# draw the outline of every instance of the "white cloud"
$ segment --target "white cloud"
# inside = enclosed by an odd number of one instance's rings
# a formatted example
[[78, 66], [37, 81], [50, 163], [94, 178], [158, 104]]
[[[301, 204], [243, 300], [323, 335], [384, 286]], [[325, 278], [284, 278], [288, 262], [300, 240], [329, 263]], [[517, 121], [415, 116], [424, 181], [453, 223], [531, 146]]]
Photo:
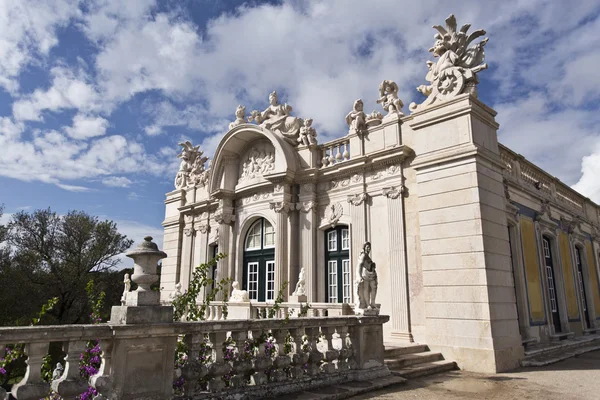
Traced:
[[144, 128], [145, 131], [148, 136], [156, 136], [161, 134], [162, 133], [163, 133], [161, 128], [159, 125], [153, 124], [154, 125], [150, 125]]
[[97, 136], [102, 136], [104, 135], [109, 124], [108, 120], [97, 116], [89, 116], [78, 114], [73, 119], [73, 126], [65, 128], [66, 133], [73, 139], [85, 139]]
[[116, 187], [129, 187], [133, 182], [129, 179], [125, 177], [116, 177], [112, 176], [114, 177], [109, 177], [102, 180], [102, 183], [107, 186]]

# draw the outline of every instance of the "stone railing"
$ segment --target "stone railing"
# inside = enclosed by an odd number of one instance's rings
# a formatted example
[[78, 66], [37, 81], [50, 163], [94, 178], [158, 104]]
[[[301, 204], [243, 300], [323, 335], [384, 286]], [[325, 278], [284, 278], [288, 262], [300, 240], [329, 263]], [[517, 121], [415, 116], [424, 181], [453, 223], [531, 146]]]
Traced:
[[[18, 327], [0, 328], [0, 349], [7, 344], [24, 344], [27, 358], [27, 370], [24, 378], [11, 389], [15, 399], [37, 400], [46, 396], [51, 388], [65, 399], [73, 399], [90, 385], [94, 387], [107, 399], [129, 399], [203, 398], [237, 398], [242, 391], [245, 398], [260, 398], [348, 380], [361, 380], [390, 375], [383, 363], [383, 341], [382, 324], [388, 321], [388, 316], [367, 317], [348, 316], [344, 317], [249, 320], [237, 320], [128, 325], [114, 324]], [[61, 342], [66, 355], [64, 372], [61, 377], [50, 382], [43, 381], [41, 372], [42, 358], [47, 354], [50, 342]], [[89, 340], [100, 340], [102, 363], [98, 374], [87, 381], [80, 377], [79, 366], [80, 356]], [[181, 386], [180, 394], [173, 393], [173, 382], [178, 379]], [[178, 354], [176, 350], [177, 339], [182, 342], [185, 355]], [[178, 360], [185, 360], [178, 370], [173, 367], [176, 355]]]
[[[349, 304], [335, 303], [294, 303], [286, 302], [279, 304], [278, 308], [274, 310], [274, 303], [264, 302], [252, 302], [242, 303], [230, 302], [226, 304], [230, 315], [229, 319], [234, 318], [260, 319], [271, 318], [277, 318], [294, 317], [298, 317], [302, 309], [305, 309], [305, 317], [325, 317], [332, 316], [355, 315], [352, 308]], [[220, 301], [213, 301], [207, 306], [205, 317], [206, 321], [214, 321], [225, 320], [223, 309], [224, 303]]]
[[323, 144], [319, 146], [321, 153], [321, 168], [332, 166], [340, 163], [346, 161], [350, 160], [350, 143], [349, 139], [345, 138], [341, 138]]
[[513, 152], [505, 146], [500, 145], [500, 156], [505, 168], [505, 175], [513, 178], [518, 182], [532, 187], [579, 211], [583, 211], [586, 198], [556, 178], [550, 175], [543, 170], [527, 160], [522, 156]]

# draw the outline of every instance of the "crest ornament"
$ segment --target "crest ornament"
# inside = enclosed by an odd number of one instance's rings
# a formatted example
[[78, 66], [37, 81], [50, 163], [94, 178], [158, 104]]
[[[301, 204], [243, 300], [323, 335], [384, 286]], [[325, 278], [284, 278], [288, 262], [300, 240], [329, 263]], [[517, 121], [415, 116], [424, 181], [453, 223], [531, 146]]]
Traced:
[[273, 91], [269, 96], [269, 101], [270, 105], [262, 112], [254, 109], [248, 119], [248, 123], [254, 121], [260, 126], [280, 134], [287, 142], [294, 146], [298, 144], [299, 133], [301, 128], [304, 124], [302, 119], [290, 115], [292, 108], [289, 104], [279, 104], [277, 92]]
[[439, 101], [443, 101], [465, 93], [469, 93], [477, 98], [476, 85], [479, 83], [477, 73], [488, 68], [487, 64], [483, 62], [485, 57], [484, 47], [488, 41], [488, 37], [473, 46], [468, 47], [474, 40], [486, 34], [485, 30], [476, 30], [467, 36], [467, 32], [471, 25], [466, 23], [458, 30], [455, 16], [451, 14], [446, 20], [446, 28], [438, 25], [432, 27], [439, 32], [435, 35], [436, 43], [429, 50], [435, 57], [439, 57], [437, 62], [427, 61], [427, 65], [429, 69], [426, 79], [431, 84], [418, 86], [417, 90], [428, 97], [422, 104], [411, 103], [410, 110], [414, 112], [419, 111]]
[[238, 105], [236, 109], [235, 114], [236, 120], [233, 122], [229, 124], [229, 129], [231, 129], [239, 125], [246, 123], [245, 116], [245, 112], [246, 108], [242, 105]]
[[374, 110], [370, 115], [369, 113], [366, 117], [366, 121], [365, 122], [367, 127], [371, 127], [380, 125], [381, 124], [383, 119], [383, 115], [381, 113]]
[[328, 205], [325, 210], [325, 218], [332, 228], [335, 227], [335, 226], [342, 216], [343, 214], [343, 208], [342, 204], [338, 203], [335, 203]]
[[178, 172], [177, 172], [174, 184], [177, 189], [181, 189], [191, 185], [200, 185], [204, 186], [208, 180], [209, 169], [205, 169], [204, 165], [208, 159], [208, 157], [203, 156], [203, 151], [199, 150], [199, 146], [193, 146], [190, 140], [179, 144], [182, 148], [181, 152], [177, 157], [182, 159]]

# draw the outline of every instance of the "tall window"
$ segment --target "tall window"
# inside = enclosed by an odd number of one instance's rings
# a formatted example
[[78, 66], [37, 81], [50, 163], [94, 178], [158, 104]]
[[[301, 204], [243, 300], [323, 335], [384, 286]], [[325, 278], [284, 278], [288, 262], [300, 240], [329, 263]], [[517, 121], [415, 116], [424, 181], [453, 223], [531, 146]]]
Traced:
[[330, 303], [351, 303], [351, 267], [349, 258], [350, 250], [350, 236], [348, 226], [338, 226], [325, 232], [325, 237], [326, 259], [325, 261], [326, 269], [325, 273], [326, 277], [326, 301]]
[[243, 289], [248, 291], [250, 300], [259, 301], [273, 301], [275, 298], [275, 264], [274, 259], [275, 247], [275, 230], [271, 223], [262, 217], [254, 223], [247, 232], [244, 244]]
[[575, 247], [575, 254], [576, 258], [577, 270], [579, 285], [580, 294], [583, 308], [583, 312], [585, 320], [585, 327], [588, 328], [590, 327], [590, 318], [588, 310], [585, 289], [585, 284], [583, 270], [582, 258], [581, 254], [581, 250], [579, 247]]
[[542, 240], [544, 259], [545, 261], [546, 275], [548, 287], [548, 295], [550, 302], [552, 318], [552, 322], [556, 332], [561, 332], [561, 328], [560, 317], [557, 299], [557, 295], [552, 252], [550, 245], [550, 239], [543, 236]]

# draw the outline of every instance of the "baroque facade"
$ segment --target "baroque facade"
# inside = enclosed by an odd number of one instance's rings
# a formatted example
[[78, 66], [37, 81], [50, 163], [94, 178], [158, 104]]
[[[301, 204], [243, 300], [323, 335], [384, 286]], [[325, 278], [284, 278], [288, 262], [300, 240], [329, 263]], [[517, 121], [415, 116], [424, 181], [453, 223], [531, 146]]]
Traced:
[[354, 285], [359, 254], [366, 242], [370, 242], [378, 276], [377, 300], [382, 314], [391, 316], [384, 326], [385, 342], [420, 342], [456, 361], [461, 369], [483, 372], [497, 372], [517, 367], [526, 346], [592, 332], [600, 327], [600, 207], [498, 142], [495, 111], [477, 99], [478, 73], [486, 68], [483, 49], [488, 38], [473, 43], [486, 33], [481, 29], [468, 34], [469, 24], [458, 30], [454, 16], [449, 16], [445, 27], [437, 26], [436, 42], [431, 50], [437, 62], [428, 61], [427, 83], [417, 89], [427, 97], [422, 104], [410, 104], [411, 114], [404, 115], [396, 83], [384, 79], [379, 88], [381, 112], [364, 113], [362, 100], [349, 102], [348, 131], [342, 138], [319, 144], [311, 120], [292, 116], [292, 106], [280, 103], [275, 91], [269, 97], [270, 105], [263, 111], [252, 111], [249, 118], [240, 104], [210, 163], [192, 143], [182, 143], [181, 165], [175, 181], [176, 189], [166, 195], [164, 250], [167, 254], [161, 274], [162, 300], [167, 302], [175, 291], [187, 289], [193, 268], [220, 252], [228, 254], [213, 271], [216, 279], [228, 277], [239, 283], [235, 290], [245, 290], [252, 304], [272, 303], [284, 281], [289, 283], [283, 295], [286, 302], [298, 301], [293, 291], [301, 286], [308, 302], [329, 311], [327, 315], [351, 313], [358, 299]]

